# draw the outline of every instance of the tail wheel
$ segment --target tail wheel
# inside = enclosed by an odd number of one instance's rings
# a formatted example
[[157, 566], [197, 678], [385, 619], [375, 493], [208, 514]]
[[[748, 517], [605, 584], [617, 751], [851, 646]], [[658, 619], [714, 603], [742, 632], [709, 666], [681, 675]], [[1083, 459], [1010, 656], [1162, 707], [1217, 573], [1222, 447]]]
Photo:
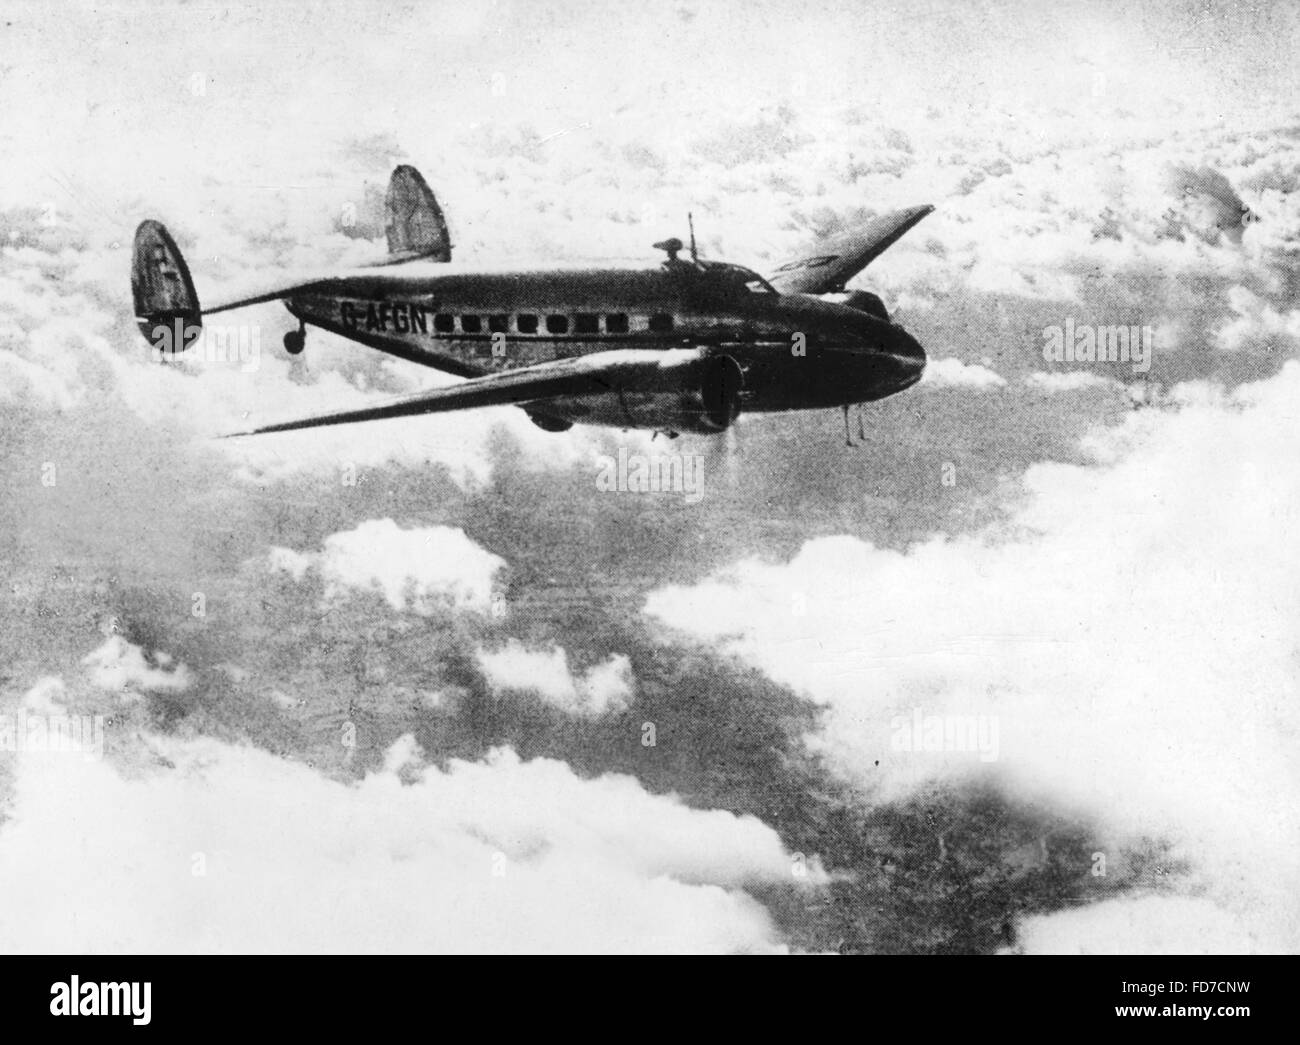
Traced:
[[301, 330], [286, 332], [283, 338], [284, 349], [291, 355], [297, 355], [303, 352], [305, 345], [305, 332]]

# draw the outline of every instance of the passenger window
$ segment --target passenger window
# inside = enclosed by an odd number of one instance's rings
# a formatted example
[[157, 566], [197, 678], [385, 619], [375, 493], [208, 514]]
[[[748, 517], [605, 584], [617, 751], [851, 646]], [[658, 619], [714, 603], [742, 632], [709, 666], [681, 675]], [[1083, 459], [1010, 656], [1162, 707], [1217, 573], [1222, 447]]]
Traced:
[[440, 333], [450, 333], [454, 331], [454, 317], [450, 314], [443, 314], [439, 313], [434, 315], [434, 330]]
[[659, 333], [668, 333], [673, 331], [674, 325], [674, 321], [672, 316], [667, 314], [658, 314], [650, 317], [648, 325], [648, 329], [652, 332]]
[[569, 326], [568, 316], [563, 315], [548, 315], [546, 325], [548, 332], [554, 334], [564, 334], [568, 332]]
[[616, 334], [628, 333], [629, 328], [628, 316], [625, 314], [607, 314], [605, 318], [605, 328], [607, 333]]
[[578, 313], [575, 317], [575, 331], [579, 334], [594, 334], [599, 332], [598, 316], [595, 314]]
[[538, 317], [534, 314], [518, 314], [516, 322], [518, 332], [522, 334], [536, 334], [538, 329]]
[[494, 333], [507, 333], [509, 328], [509, 319], [508, 315], [492, 315], [488, 317], [488, 331]]
[[482, 326], [481, 317], [477, 315], [461, 315], [461, 328], [463, 333], [476, 334], [481, 332]]

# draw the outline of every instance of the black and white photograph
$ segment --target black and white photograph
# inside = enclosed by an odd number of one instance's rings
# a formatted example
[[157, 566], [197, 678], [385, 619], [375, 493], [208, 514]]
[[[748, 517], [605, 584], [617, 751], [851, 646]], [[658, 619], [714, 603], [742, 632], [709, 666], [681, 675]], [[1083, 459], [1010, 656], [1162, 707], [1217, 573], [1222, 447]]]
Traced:
[[[2, 3], [0, 41], [0, 954], [41, 956], [578, 955], [985, 956], [1003, 979], [1038, 956], [1279, 956], [1300, 950], [1300, 7], [1278, 0], [923, 0], [547, 0]], [[148, 994], [99, 983], [69, 964], [40, 1010], [147, 1019]], [[1250, 996], [1126, 982], [1128, 1002], [1229, 1018]]]

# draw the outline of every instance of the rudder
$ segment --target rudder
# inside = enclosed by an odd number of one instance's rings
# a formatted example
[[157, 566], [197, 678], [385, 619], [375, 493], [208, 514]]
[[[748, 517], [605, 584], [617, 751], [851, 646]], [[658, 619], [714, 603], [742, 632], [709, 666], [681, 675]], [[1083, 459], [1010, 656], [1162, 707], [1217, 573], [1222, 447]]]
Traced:
[[200, 305], [189, 270], [174, 240], [165, 227], [159, 221], [147, 220], [139, 225], [135, 234], [131, 278], [135, 312], [140, 332], [160, 351], [171, 353], [186, 350], [200, 337], [202, 321]]

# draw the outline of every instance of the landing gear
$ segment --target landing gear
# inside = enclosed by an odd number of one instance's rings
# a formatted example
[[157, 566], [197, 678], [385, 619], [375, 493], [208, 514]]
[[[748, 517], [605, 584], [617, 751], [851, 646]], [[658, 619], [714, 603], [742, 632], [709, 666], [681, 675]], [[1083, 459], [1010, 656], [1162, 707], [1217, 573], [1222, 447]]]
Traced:
[[850, 406], [847, 404], [842, 407], [843, 412], [846, 446], [855, 447], [862, 445], [866, 440], [866, 436], [865, 427], [861, 404], [858, 404], [858, 409], [857, 414], [859, 433], [859, 443], [854, 443], [851, 434], [849, 416], [849, 412]]
[[283, 344], [286, 351], [291, 355], [297, 355], [303, 352], [305, 345], [305, 329], [301, 327], [296, 331], [291, 331], [284, 334], [283, 338]]

